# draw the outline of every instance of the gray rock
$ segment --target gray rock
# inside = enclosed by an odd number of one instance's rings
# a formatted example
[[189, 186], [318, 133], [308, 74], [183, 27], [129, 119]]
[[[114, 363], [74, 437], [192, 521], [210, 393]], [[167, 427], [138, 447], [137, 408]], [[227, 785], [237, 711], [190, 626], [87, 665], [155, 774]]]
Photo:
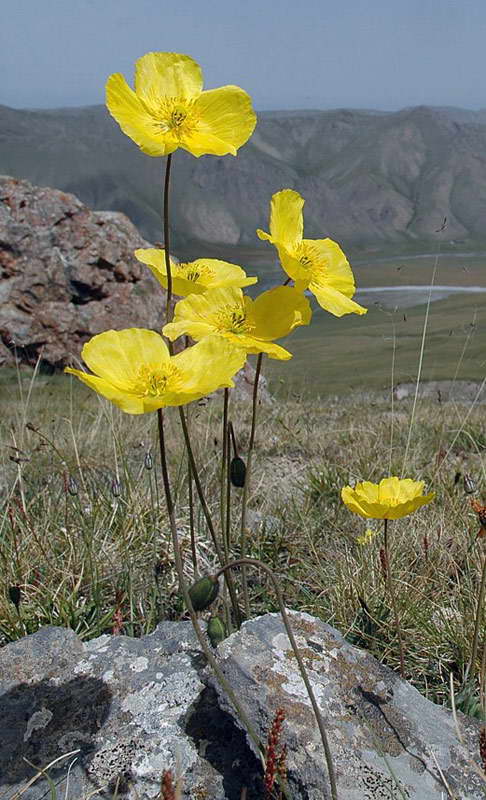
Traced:
[[[0, 796], [6, 800], [42, 800], [51, 796], [48, 782], [36, 770], [58, 761], [47, 771], [55, 786], [58, 800], [123, 798], [149, 800], [158, 796], [162, 771], [170, 769], [183, 780], [183, 798], [194, 800], [240, 800], [242, 786], [248, 786], [247, 800], [262, 800], [261, 768], [226, 696], [206, 666], [189, 622], [164, 622], [153, 634], [137, 639], [105, 635], [84, 644], [70, 629], [46, 628], [0, 650]], [[350, 646], [335, 629], [308, 615], [290, 611], [292, 624], [326, 723], [338, 778], [339, 800], [445, 800], [448, 795], [441, 778], [441, 771], [456, 800], [484, 800], [486, 784], [480, 779], [478, 747], [480, 724], [459, 715], [463, 745], [458, 739], [451, 713], [423, 698], [416, 690], [364, 651]], [[217, 659], [264, 743], [278, 707], [286, 711], [281, 740], [288, 746], [289, 784], [293, 800], [326, 800], [330, 797], [327, 773], [316, 722], [279, 615], [269, 614], [247, 623], [216, 650]]]
[[[259, 766], [246, 746], [244, 737], [225, 713], [220, 711], [213, 690], [205, 687], [199, 675], [204, 664], [190, 623], [161, 623], [154, 633], [140, 639], [106, 636], [84, 643], [70, 630], [46, 628], [0, 650], [0, 727], [2, 744], [0, 750], [0, 795], [7, 800], [13, 800], [37, 772], [36, 767], [45, 767], [56, 759], [60, 759], [48, 772], [55, 784], [58, 797], [73, 800], [90, 796], [95, 799], [111, 797], [118, 790], [118, 796], [142, 800], [158, 796], [162, 771], [169, 769], [183, 777], [184, 788], [183, 797], [239, 800], [243, 782], [251, 788], [252, 776], [258, 776]], [[22, 795], [23, 800], [37, 800], [49, 796], [49, 788], [45, 779], [37, 779]]]
[[[348, 644], [336, 630], [307, 614], [288, 612], [324, 719], [336, 768], [340, 800], [442, 800], [449, 796], [440, 775], [441, 770], [456, 800], [485, 800], [486, 781], [480, 777], [479, 741], [480, 723], [459, 714], [463, 744], [459, 741], [451, 712], [428, 701], [409, 684], [365, 652]], [[317, 800], [331, 797], [322, 744], [308, 697], [280, 616], [271, 614], [248, 622], [217, 649], [224, 673], [239, 697], [244, 698], [250, 719], [259, 735], [265, 739], [277, 709], [284, 708], [286, 716], [282, 739], [288, 748], [289, 782], [293, 797]], [[226, 698], [213, 677], [208, 679], [218, 692], [221, 706], [232, 713]]]

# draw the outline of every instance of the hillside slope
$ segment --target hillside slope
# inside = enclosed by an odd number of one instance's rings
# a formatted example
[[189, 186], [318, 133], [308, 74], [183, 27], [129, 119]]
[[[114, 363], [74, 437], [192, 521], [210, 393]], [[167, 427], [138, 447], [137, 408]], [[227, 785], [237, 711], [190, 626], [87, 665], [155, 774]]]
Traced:
[[[330, 235], [347, 247], [370, 244], [408, 248], [419, 242], [438, 241], [437, 230], [447, 216], [447, 227], [438, 237], [470, 247], [486, 242], [486, 113], [418, 106], [391, 113], [346, 110], [260, 113], [255, 134], [237, 157], [193, 157], [180, 151], [174, 157], [172, 208], [174, 243], [177, 248], [197, 243], [212, 248], [233, 246], [258, 247], [255, 228], [266, 227], [271, 194], [284, 187], [296, 188], [305, 198], [306, 236]], [[164, 160], [145, 156], [121, 131], [102, 106], [46, 111], [15, 110], [2, 106], [0, 110], [0, 172], [74, 193], [93, 208], [124, 211], [151, 241], [162, 239], [160, 216]]]

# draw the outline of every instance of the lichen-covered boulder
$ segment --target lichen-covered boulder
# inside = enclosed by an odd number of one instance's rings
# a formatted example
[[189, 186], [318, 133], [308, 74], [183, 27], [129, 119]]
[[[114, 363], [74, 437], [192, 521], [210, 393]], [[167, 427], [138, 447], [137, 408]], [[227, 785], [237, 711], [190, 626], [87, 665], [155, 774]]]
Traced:
[[[459, 714], [460, 742], [451, 712], [430, 702], [409, 684], [366, 652], [352, 646], [332, 627], [304, 613], [288, 612], [324, 720], [337, 773], [338, 797], [343, 800], [440, 800], [451, 796], [463, 800], [485, 800], [486, 780], [479, 759], [480, 723]], [[270, 614], [248, 622], [218, 647], [220, 663], [226, 677], [239, 697], [244, 700], [249, 718], [259, 735], [265, 738], [277, 710], [282, 707], [286, 716], [281, 739], [287, 746], [288, 774], [292, 797], [319, 800], [331, 797], [324, 753], [318, 729], [306, 690], [297, 668], [296, 660], [279, 614]], [[232, 713], [231, 707], [214, 678], [209, 674], [209, 681], [218, 691], [220, 705]], [[448, 794], [445, 781], [453, 795]]]
[[0, 649], [0, 796], [9, 800], [22, 790], [22, 800], [39, 800], [49, 795], [49, 785], [41, 775], [27, 788], [30, 781], [42, 767], [54, 782], [58, 798], [73, 800], [89, 797], [95, 800], [114, 796], [142, 800], [159, 797], [162, 773], [169, 769], [183, 780], [183, 797], [217, 800], [239, 800], [243, 784], [250, 788], [249, 799], [257, 797], [250, 791], [261, 770], [246, 745], [244, 736], [227, 715], [219, 710], [213, 691], [204, 685], [199, 674], [204, 666], [191, 623], [161, 623], [153, 634], [137, 639], [121, 636], [103, 636], [84, 644], [71, 630], [50, 627]]

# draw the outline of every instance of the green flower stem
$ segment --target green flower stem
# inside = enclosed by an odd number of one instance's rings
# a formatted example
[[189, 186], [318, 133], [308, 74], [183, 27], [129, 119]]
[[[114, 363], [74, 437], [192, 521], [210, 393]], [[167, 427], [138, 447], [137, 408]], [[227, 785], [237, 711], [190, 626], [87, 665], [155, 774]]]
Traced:
[[233, 705], [242, 723], [246, 729], [255, 746], [262, 756], [263, 761], [264, 748], [248, 718], [231, 687], [226, 680], [211, 650], [201, 629], [191, 601], [184, 575], [175, 517], [175, 510], [169, 481], [164, 434], [164, 422], [162, 409], [157, 410], [160, 454], [165, 497], [170, 526], [175, 562], [181, 591], [191, 619], [192, 624], [200, 645], [210, 666]]
[[[231, 545], [231, 460], [230, 456], [231, 448], [231, 430], [229, 425], [226, 432], [227, 447], [226, 482], [226, 510], [225, 533], [225, 541], [226, 545], [225, 549], [225, 553], [229, 553]], [[230, 560], [228, 556], [226, 560]]]
[[225, 387], [224, 392], [223, 414], [222, 435], [222, 454], [220, 484], [220, 506], [221, 528], [223, 544], [225, 551], [225, 560], [228, 561], [229, 557], [227, 550], [227, 536], [225, 512], [226, 483], [227, 477], [227, 463], [229, 459], [228, 440], [227, 432], [228, 428], [229, 389]]
[[193, 565], [194, 577], [196, 580], [198, 577], [198, 564], [196, 543], [194, 519], [193, 481], [191, 465], [188, 457], [187, 471], [188, 475], [188, 492], [189, 514], [190, 537], [192, 558]]
[[247, 565], [254, 566], [264, 570], [270, 578], [274, 588], [284, 625], [292, 648], [294, 652], [302, 679], [304, 683], [317, 721], [324, 750], [329, 776], [332, 800], [338, 800], [336, 778], [332, 756], [323, 719], [302, 658], [299, 648], [295, 639], [280, 589], [279, 584], [272, 570], [262, 562], [256, 559], [244, 557], [231, 562], [220, 569], [214, 577], [218, 578], [220, 574], [235, 567]]
[[[246, 553], [247, 535], [246, 526], [247, 506], [249, 494], [249, 489], [256, 425], [258, 386], [261, 369], [263, 354], [259, 353], [257, 359], [254, 381], [252, 405], [252, 416], [250, 438], [248, 450], [245, 481], [244, 481], [241, 515], [240, 548], [242, 560], [246, 558]], [[250, 615], [250, 609], [246, 569], [243, 565], [242, 570], [242, 584], [245, 612], [247, 619]]]
[[404, 655], [404, 649], [401, 628], [400, 624], [397, 604], [391, 574], [391, 569], [390, 552], [388, 532], [388, 519], [384, 519], [384, 545], [386, 564], [386, 582], [392, 605], [395, 621], [395, 625], [399, 643], [400, 665], [400, 673], [402, 678], [405, 678]]
[[481, 628], [486, 592], [486, 551], [483, 556], [482, 573], [481, 582], [479, 591], [474, 630], [471, 655], [468, 672], [472, 674], [474, 668], [477, 655], [479, 639], [479, 633]]
[[[225, 563], [224, 554], [219, 543], [201, 483], [198, 470], [196, 465], [186, 420], [183, 407], [179, 405], [179, 414], [189, 460], [196, 489], [217, 556], [221, 565]], [[225, 577], [228, 587], [237, 625], [241, 625], [241, 613], [238, 605], [236, 592], [233, 580], [231, 574]]]
[[164, 245], [165, 261], [167, 276], [166, 320], [168, 324], [171, 320], [172, 280], [170, 260], [170, 242], [169, 219], [169, 194], [170, 176], [172, 157], [172, 153], [167, 156], [165, 175], [164, 186], [163, 215], [164, 231]]

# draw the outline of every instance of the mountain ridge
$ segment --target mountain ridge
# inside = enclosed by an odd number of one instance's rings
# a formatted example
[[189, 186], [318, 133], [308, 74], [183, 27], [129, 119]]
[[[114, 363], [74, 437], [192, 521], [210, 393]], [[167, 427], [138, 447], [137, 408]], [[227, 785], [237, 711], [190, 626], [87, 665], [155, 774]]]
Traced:
[[[484, 222], [486, 218], [486, 109], [473, 110], [445, 107], [415, 106], [392, 112], [356, 109], [274, 111], [260, 112], [255, 133], [236, 158], [207, 156], [197, 159], [181, 151], [175, 153], [171, 197], [172, 241], [176, 250], [199, 249], [206, 255], [222, 248], [253, 248], [266, 252], [254, 234], [257, 227], [267, 228], [270, 195], [282, 188], [295, 188], [305, 199], [304, 216], [306, 237], [329, 236], [348, 248], [384, 247], [413, 248], [419, 243], [459, 242], [463, 248], [485, 243]], [[163, 238], [161, 221], [163, 160], [147, 157], [120, 130], [103, 105], [61, 109], [19, 110], [0, 105], [0, 172], [74, 193], [94, 209], [124, 211], [147, 239], [158, 242]]]

